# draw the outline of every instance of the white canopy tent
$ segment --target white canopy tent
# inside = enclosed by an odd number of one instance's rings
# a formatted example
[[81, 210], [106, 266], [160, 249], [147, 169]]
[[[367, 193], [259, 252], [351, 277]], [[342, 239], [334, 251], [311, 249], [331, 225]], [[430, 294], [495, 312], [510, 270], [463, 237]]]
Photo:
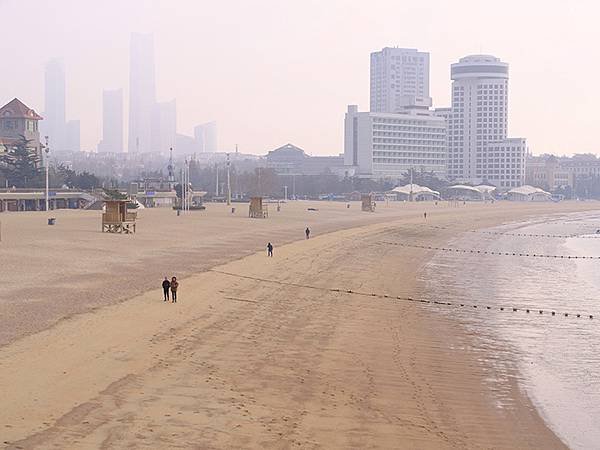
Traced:
[[395, 193], [399, 197], [403, 199], [408, 199], [412, 196], [413, 199], [427, 199], [431, 200], [436, 199], [440, 199], [440, 193], [429, 188], [424, 186], [420, 186], [414, 183], [412, 184], [408, 184], [404, 186], [399, 186], [392, 189], [391, 193]]
[[552, 194], [541, 189], [529, 185], [525, 185], [509, 190], [507, 193], [507, 197], [509, 200], [522, 201], [550, 201], [552, 198]]
[[455, 185], [449, 187], [448, 190], [454, 194], [453, 197], [469, 198], [482, 199], [484, 198], [484, 193], [480, 190], [475, 187], [466, 185]]

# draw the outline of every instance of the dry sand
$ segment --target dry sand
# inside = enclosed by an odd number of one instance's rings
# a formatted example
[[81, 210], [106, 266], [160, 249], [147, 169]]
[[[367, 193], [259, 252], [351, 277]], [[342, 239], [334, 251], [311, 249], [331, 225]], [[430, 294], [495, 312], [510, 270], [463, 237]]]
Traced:
[[[44, 214], [13, 213], [0, 216], [3, 233], [0, 252], [3, 291], [0, 301], [0, 323], [4, 345], [0, 350], [0, 444], [10, 448], [562, 448], [562, 444], [550, 431], [514, 382], [514, 407], [496, 408], [493, 395], [472, 349], [479, 343], [458, 324], [414, 303], [308, 288], [301, 285], [419, 297], [418, 271], [432, 254], [424, 250], [382, 245], [382, 241], [404, 239], [441, 245], [460, 231], [538, 215], [599, 208], [593, 203], [468, 205], [455, 208], [440, 204], [396, 204], [372, 214], [359, 212], [356, 204], [348, 211], [343, 204], [317, 203], [318, 212], [307, 212], [308, 202], [291, 203], [265, 221], [244, 218], [245, 208], [232, 218], [224, 205], [210, 205], [207, 212], [177, 218], [167, 210], [142, 210], [137, 236], [101, 235], [97, 212], [58, 212], [58, 226], [47, 227]], [[164, 273], [182, 276], [179, 304], [163, 304], [160, 289], [147, 290], [159, 284]], [[283, 242], [302, 238], [305, 225], [312, 227], [314, 237], [282, 246]], [[275, 242], [275, 258], [267, 258], [262, 250], [267, 240]], [[429, 224], [449, 226], [444, 230], [427, 227], [421, 215], [427, 209]]]

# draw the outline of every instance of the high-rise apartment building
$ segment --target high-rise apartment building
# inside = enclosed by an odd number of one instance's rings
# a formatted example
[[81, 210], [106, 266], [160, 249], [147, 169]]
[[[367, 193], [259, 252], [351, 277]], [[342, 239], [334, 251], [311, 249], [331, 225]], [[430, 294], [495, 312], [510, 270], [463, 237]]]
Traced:
[[123, 92], [121, 88], [114, 90], [103, 90], [103, 126], [102, 139], [98, 146], [98, 152], [104, 152], [119, 153], [123, 151], [123, 140], [124, 136], [123, 129], [124, 118], [123, 111]]
[[526, 148], [525, 139], [507, 140], [508, 122], [508, 81], [509, 77], [508, 64], [493, 56], [487, 55], [472, 55], [460, 59], [459, 62], [451, 65], [452, 93], [452, 104], [450, 113], [445, 109], [441, 109], [438, 114], [447, 118], [448, 124], [448, 175], [450, 179], [479, 183], [487, 180], [499, 187], [508, 187], [519, 186], [523, 183]]
[[386, 47], [380, 51], [371, 53], [370, 72], [370, 111], [392, 113], [397, 112], [407, 105], [417, 103], [423, 106], [431, 107], [431, 99], [429, 95], [429, 53], [419, 51], [415, 49], [395, 48]]
[[129, 152], [146, 152], [151, 151], [152, 143], [152, 121], [154, 106], [156, 102], [154, 48], [153, 36], [135, 33], [131, 36], [130, 59], [130, 90], [129, 113], [129, 127], [128, 148]]
[[48, 61], [45, 67], [45, 104], [44, 119], [41, 129], [43, 135], [49, 136], [51, 148], [55, 150], [65, 150], [67, 137], [66, 122], [66, 88], [65, 71], [63, 61], [59, 59], [53, 59]]

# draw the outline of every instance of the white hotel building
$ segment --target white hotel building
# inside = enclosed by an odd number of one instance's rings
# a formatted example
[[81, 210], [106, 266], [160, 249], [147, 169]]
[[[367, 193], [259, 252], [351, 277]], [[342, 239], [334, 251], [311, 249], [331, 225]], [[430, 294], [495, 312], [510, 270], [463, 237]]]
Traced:
[[527, 152], [526, 140], [521, 138], [507, 139], [508, 109], [508, 64], [491, 55], [473, 55], [462, 58], [451, 66], [452, 90], [452, 106], [450, 110], [443, 108], [437, 114], [446, 117], [448, 124], [448, 177], [453, 180], [476, 183], [489, 182], [499, 187], [514, 187], [523, 185], [525, 174], [525, 159]]
[[344, 166], [352, 166], [355, 175], [372, 178], [398, 178], [411, 169], [433, 172], [439, 177], [446, 177], [446, 120], [425, 108], [407, 108], [396, 113], [376, 112], [358, 112], [357, 105], [349, 105], [345, 117]]

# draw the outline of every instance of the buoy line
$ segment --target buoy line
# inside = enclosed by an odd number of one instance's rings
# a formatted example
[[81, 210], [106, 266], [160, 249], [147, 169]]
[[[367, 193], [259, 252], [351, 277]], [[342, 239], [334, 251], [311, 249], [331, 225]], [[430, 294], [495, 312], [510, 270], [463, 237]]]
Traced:
[[573, 259], [596, 260], [600, 260], [600, 256], [580, 256], [558, 255], [550, 255], [531, 253], [504, 252], [500, 251], [471, 250], [455, 248], [439, 247], [424, 245], [404, 243], [383, 241], [382, 244], [399, 246], [403, 247], [423, 249], [457, 253], [502, 256], [525, 257], [556, 259]]
[[371, 293], [349, 289], [333, 288], [328, 288], [305, 284], [288, 282], [240, 274], [214, 269], [208, 269], [212, 272], [228, 276], [260, 282], [275, 284], [285, 286], [316, 290], [326, 292], [352, 295], [422, 304], [452, 307], [458, 309], [474, 311], [476, 310], [510, 312], [518, 312], [538, 316], [564, 317], [583, 318], [594, 319], [595, 316], [591, 314], [560, 312], [548, 308], [530, 307], [498, 306], [492, 306], [431, 300], [400, 296], [394, 296], [386, 294]]
[[[577, 234], [538, 234], [526, 233], [504, 232], [498, 232], [482, 230], [466, 230], [466, 232], [482, 234], [493, 235], [507, 236], [524, 237], [547, 238], [559, 238], [564, 239], [568, 238], [589, 239], [596, 239], [600, 238], [600, 236], [596, 236]], [[447, 227], [431, 225], [430, 228], [437, 229], [447, 230], [451, 230], [451, 227]]]

